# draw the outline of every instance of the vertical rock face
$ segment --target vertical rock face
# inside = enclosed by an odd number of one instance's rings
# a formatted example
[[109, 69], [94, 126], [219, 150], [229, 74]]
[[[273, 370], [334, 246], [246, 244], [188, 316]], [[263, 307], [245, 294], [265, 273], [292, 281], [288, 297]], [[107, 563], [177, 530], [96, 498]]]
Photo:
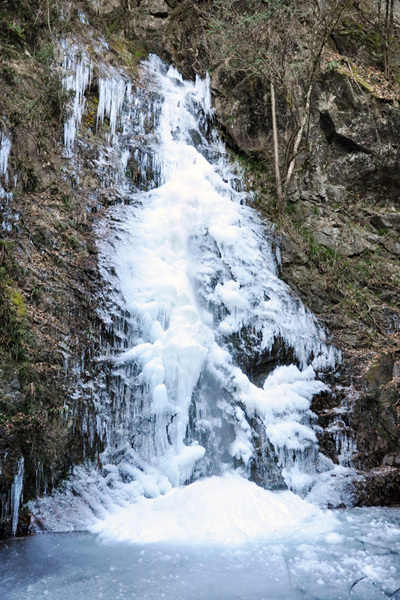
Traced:
[[[229, 60], [216, 33], [210, 34], [210, 3], [190, 0], [98, 0], [64, 5], [60, 14], [53, 7], [49, 19], [37, 0], [31, 4], [39, 17], [33, 21], [24, 1], [16, 8], [8, 1], [0, 18], [0, 82], [3, 92], [0, 102], [0, 205], [1, 215], [0, 270], [0, 471], [1, 533], [11, 534], [16, 527], [15, 512], [22, 502], [49, 490], [67, 475], [72, 465], [97, 456], [104, 444], [94, 430], [94, 406], [87, 383], [99, 370], [100, 344], [114, 345], [120, 333], [109, 329], [96, 312], [102, 301], [95, 240], [96, 225], [105, 207], [119, 201], [118, 178], [111, 177], [103, 154], [99, 163], [95, 148], [114, 132], [119, 107], [111, 100], [129, 92], [118, 68], [122, 65], [134, 80], [137, 61], [147, 50], [158, 52], [188, 77], [210, 70], [215, 114], [225, 139], [240, 156], [255, 194], [255, 204], [265, 216], [274, 218], [271, 123], [268, 93], [261, 78]], [[342, 372], [332, 381], [333, 395], [322, 394], [313, 402], [325, 429], [319, 443], [335, 462], [343, 449], [337, 441], [338, 406], [342, 403], [341, 431], [357, 444], [354, 466], [371, 472], [366, 484], [358, 483], [357, 493], [361, 503], [397, 502], [395, 491], [399, 475], [399, 341], [400, 229], [398, 132], [400, 128], [399, 92], [384, 81], [369, 60], [368, 52], [357, 39], [351, 43], [345, 26], [335, 38], [341, 54], [324, 58], [312, 98], [307, 144], [302, 146], [288, 196], [288, 209], [278, 229], [282, 251], [282, 276], [333, 333], [335, 344], [345, 351]], [[120, 166], [140, 186], [150, 168], [136, 156]], [[243, 366], [250, 378], [259, 379], [272, 367], [263, 357]], [[75, 55], [56, 55], [57, 40], [72, 38], [77, 46]], [[283, 140], [288, 108], [284, 97], [278, 98], [278, 126]], [[74, 148], [81, 152], [80, 173], [74, 170]], [[283, 349], [276, 347], [276, 364], [286, 363]], [[29, 519], [19, 518], [18, 531], [22, 531]], [[89, 48], [85, 57], [78, 46]]]

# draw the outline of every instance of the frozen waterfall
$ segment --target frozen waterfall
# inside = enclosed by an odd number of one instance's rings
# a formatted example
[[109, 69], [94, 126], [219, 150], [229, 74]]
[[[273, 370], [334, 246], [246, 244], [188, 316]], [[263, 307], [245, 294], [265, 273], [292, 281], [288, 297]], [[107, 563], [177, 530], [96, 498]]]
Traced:
[[[308, 487], [307, 459], [318, 451], [309, 407], [312, 396], [326, 387], [315, 376], [316, 369], [332, 367], [336, 359], [336, 352], [325, 344], [324, 334], [313, 317], [277, 276], [276, 262], [264, 227], [252, 209], [246, 205], [246, 195], [218, 137], [210, 131], [211, 101], [208, 81], [185, 82], [177, 71], [152, 56], [144, 67], [154, 86], [155, 96], [150, 104], [147, 97], [136, 96], [129, 126], [135, 139], [146, 138], [139, 160], [152, 165], [152, 176], [157, 185], [149, 191], [138, 194], [134, 205], [114, 209], [112, 216], [118, 223], [101, 247], [106, 271], [116, 273], [114, 285], [120, 289], [126, 311], [130, 315], [133, 334], [126, 341], [126, 348], [114, 356], [115, 368], [133, 392], [128, 410], [129, 418], [113, 425], [109, 433], [111, 445], [120, 445], [134, 438], [134, 450], [153, 466], [165, 473], [173, 486], [190, 481], [194, 473], [208, 475], [236, 467], [247, 477], [254, 457], [255, 434], [252, 421], [262, 420], [267, 441], [274, 447], [287, 484], [294, 489]], [[278, 367], [257, 387], [239, 365], [244, 355], [249, 363], [270, 352], [277, 339], [293, 352], [295, 364]], [[139, 420], [148, 422], [142, 435], [138, 424]], [[149, 134], [149, 122], [154, 124]]]
[[[277, 263], [270, 240], [271, 230], [248, 205], [238, 166], [233, 165], [213, 128], [209, 80], [184, 81], [180, 73], [153, 55], [142, 66], [142, 83], [135, 89], [121, 72], [106, 70], [99, 78], [98, 124], [109, 118], [111, 131], [94, 167], [104, 186], [111, 185], [125, 202], [110, 208], [101, 226], [100, 256], [106, 301], [102, 316], [112, 332], [113, 343], [105, 346], [102, 360], [107, 376], [90, 386], [96, 388], [97, 431], [106, 444], [101, 471], [79, 468], [63, 493], [38, 501], [33, 510], [52, 528], [80, 527], [98, 518], [97, 531], [102, 531], [110, 513], [120, 512], [122, 524], [129, 510], [148, 511], [141, 503], [176, 492], [176, 486], [187, 485], [186, 491], [174, 497], [190, 515], [195, 509], [196, 489], [202, 497], [216, 495], [223, 500], [231, 494], [244, 498], [249, 497], [260, 510], [260, 523], [268, 522], [263, 506], [273, 503], [283, 525], [290, 513], [295, 523], [311, 517], [320, 520], [319, 512], [292, 493], [306, 493], [327, 465], [318, 453], [316, 416], [309, 410], [313, 395], [327, 389], [317, 374], [334, 367], [339, 357], [315, 319], [277, 274]], [[83, 91], [90, 81], [91, 67], [86, 59], [66, 65], [73, 70], [65, 81], [67, 89], [77, 89], [73, 113], [66, 125], [66, 146], [71, 149], [84, 107]], [[277, 345], [287, 359], [264, 372], [259, 365], [274, 355]], [[249, 482], [250, 478], [268, 490], [287, 490], [275, 496]], [[261, 533], [251, 522], [245, 537]], [[155, 511], [170, 506], [167, 499]], [[199, 488], [196, 479], [205, 480]], [[221, 537], [231, 539], [225, 530]]]

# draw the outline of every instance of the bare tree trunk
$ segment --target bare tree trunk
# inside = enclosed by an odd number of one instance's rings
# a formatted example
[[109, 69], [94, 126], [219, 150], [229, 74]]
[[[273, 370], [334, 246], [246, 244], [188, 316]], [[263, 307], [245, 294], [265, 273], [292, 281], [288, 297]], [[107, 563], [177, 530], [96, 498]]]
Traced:
[[[342, 14], [351, 0], [339, 0], [329, 21], [324, 25], [324, 29], [322, 37], [320, 41], [319, 46], [313, 54], [311, 70], [309, 77], [309, 83], [306, 96], [306, 101], [303, 113], [301, 116], [299, 129], [297, 133], [293, 147], [292, 156], [289, 163], [285, 179], [284, 188], [286, 194], [294, 169], [296, 159], [306, 124], [309, 118], [311, 102], [311, 97], [313, 86], [317, 76], [322, 53], [326, 45], [328, 39], [334, 30]], [[318, 12], [322, 12], [319, 0], [315, 0]], [[394, 0], [385, 0], [388, 2], [394, 2]], [[301, 113], [301, 108], [299, 112]]]
[[293, 172], [296, 158], [303, 134], [305, 126], [307, 122], [309, 115], [311, 99], [312, 88], [312, 84], [310, 84], [307, 93], [305, 106], [299, 129], [294, 143], [293, 150], [293, 155], [288, 167], [287, 173], [285, 181], [285, 192], [287, 191]]
[[50, 16], [50, 7], [49, 0], [47, 0], [47, 19], [48, 29], [51, 37], [53, 36], [51, 27]]
[[280, 171], [279, 164], [279, 157], [278, 136], [277, 132], [276, 111], [275, 94], [275, 90], [273, 82], [271, 80], [270, 84], [271, 98], [271, 107], [272, 117], [273, 133], [274, 155], [274, 163], [275, 175], [277, 198], [277, 204], [278, 212], [279, 216], [282, 216], [283, 202], [282, 188]]
[[393, 27], [394, 5], [394, 0], [386, 0], [385, 22], [384, 41], [384, 68], [386, 76], [390, 75], [389, 74], [391, 62], [391, 54], [393, 39]]

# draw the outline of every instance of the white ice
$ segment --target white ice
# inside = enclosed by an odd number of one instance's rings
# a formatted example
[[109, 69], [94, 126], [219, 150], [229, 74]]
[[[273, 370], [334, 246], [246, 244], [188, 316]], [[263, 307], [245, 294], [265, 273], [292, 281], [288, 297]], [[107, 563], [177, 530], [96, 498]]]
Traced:
[[25, 458], [21, 457], [18, 462], [17, 469], [11, 489], [11, 502], [12, 524], [12, 533], [14, 536], [17, 530], [18, 522], [19, 510], [21, 501], [21, 497], [23, 488], [24, 466], [24, 459]]
[[98, 82], [99, 88], [99, 99], [97, 115], [97, 122], [103, 123], [105, 117], [109, 118], [111, 131], [114, 136], [117, 124], [117, 121], [121, 114], [123, 104], [125, 97], [130, 95], [131, 87], [131, 83], [127, 81], [118, 73], [116, 72], [108, 77], [104, 76], [100, 77]]
[[4, 177], [6, 186], [8, 183], [8, 165], [9, 157], [11, 150], [11, 137], [5, 133], [0, 131], [0, 177]]
[[[9, 175], [8, 164], [12, 145], [11, 134], [0, 131], [0, 178], [4, 179], [5, 189], [0, 180], [0, 211], [2, 215], [1, 228], [4, 230], [8, 231], [12, 229], [12, 225], [7, 215], [8, 211], [8, 205], [12, 198], [12, 191], [7, 191], [9, 184]], [[14, 215], [14, 220], [18, 216]], [[14, 185], [16, 180], [14, 179]]]
[[91, 83], [93, 67], [92, 62], [87, 52], [82, 48], [76, 44], [67, 42], [67, 40], [61, 40], [61, 47], [63, 55], [62, 68], [62, 84], [65, 90], [71, 94], [71, 98], [69, 104], [69, 109], [71, 113], [64, 125], [64, 143], [68, 152], [70, 152], [74, 144], [78, 128], [81, 122], [86, 102], [84, 93]]
[[[103, 319], [108, 327], [114, 315], [119, 342], [101, 359], [111, 364], [112, 376], [95, 399], [97, 431], [107, 444], [101, 473], [74, 475], [56, 502], [64, 508], [70, 501], [75, 511], [84, 505], [87, 522], [100, 518], [103, 534], [132, 516], [132, 533], [139, 508], [143, 519], [160, 512], [170, 524], [168, 535], [177, 536], [176, 524], [167, 510], [170, 501], [180, 503], [186, 526], [197, 537], [189, 518], [200, 507], [195, 495], [221, 499], [202, 515], [212, 529], [230, 494], [238, 500], [238, 513], [227, 519], [221, 536], [245, 537], [270, 535], [276, 531], [261, 510], [260, 529], [244, 519], [242, 533], [238, 532], [247, 493], [258, 513], [261, 505], [274, 516], [278, 527], [285, 529], [283, 514], [294, 513], [293, 527], [298, 527], [315, 509], [290, 493], [276, 495], [248, 482], [256, 457], [256, 446], [262, 443], [282, 474], [281, 484], [303, 494], [315, 482], [318, 447], [311, 404], [314, 395], [326, 389], [318, 373], [334, 366], [340, 357], [313, 316], [278, 277], [275, 256], [268, 237], [270, 232], [246, 202], [246, 193], [239, 190], [238, 175], [217, 135], [210, 133], [208, 121], [212, 114], [209, 80], [188, 82], [174, 69], [153, 56], [143, 64], [143, 85], [132, 91], [126, 77], [111, 72], [101, 75], [98, 119], [109, 118], [112, 134], [94, 166], [99, 175], [115, 167], [125, 204], [110, 208], [102, 228], [100, 259], [110, 313]], [[263, 381], [252, 382], [238, 363], [243, 357], [255, 362], [277, 342], [291, 351], [296, 364], [276, 367]], [[130, 158], [137, 159], [138, 174], [148, 178], [149, 192], [136, 189], [133, 195], [123, 196], [131, 183], [125, 172]], [[45, 500], [33, 509], [40, 518], [55, 509]], [[238, 473], [191, 483], [198, 477], [236, 471]], [[103, 176], [103, 186], [116, 180]], [[171, 493], [171, 487], [190, 484]], [[198, 508], [190, 513], [190, 503]]]
[[[201, 133], [201, 124], [211, 113], [209, 85], [207, 81], [185, 82], [175, 69], [165, 67], [157, 57], [151, 57], [144, 70], [151, 75], [162, 100], [157, 106], [155, 136], [148, 142], [156, 156], [162, 185], [142, 196], [138, 205], [119, 212], [121, 223], [111, 244], [103, 246], [103, 252], [116, 273], [127, 311], [136, 316], [141, 333], [140, 343], [116, 357], [117, 365], [135, 363], [141, 370], [138, 381], [147, 386], [152, 405], [148, 416], [155, 415], [154, 465], [165, 465], [172, 449], [178, 456], [184, 448], [193, 394], [202, 373], [207, 370], [231, 393], [235, 403], [242, 403], [248, 416], [257, 415], [263, 419], [268, 437], [274, 447], [302, 451], [316, 444], [316, 436], [310, 425], [309, 408], [313, 395], [325, 389], [308, 363], [313, 358], [316, 370], [332, 366], [338, 358], [334, 350], [325, 344], [325, 336], [313, 317], [277, 276], [275, 260], [264, 229], [254, 212], [244, 204], [246, 195], [234, 188], [235, 175], [218, 140], [208, 143]], [[261, 353], [269, 350], [276, 339], [280, 338], [293, 349], [299, 364], [277, 368], [261, 388], [251, 383], [235, 362], [228, 345], [233, 336], [252, 335], [254, 347]], [[244, 426], [242, 417], [237, 424], [237, 436], [230, 453], [248, 465], [253, 455], [251, 433]], [[193, 130], [202, 139], [203, 149], [215, 155], [213, 161], [209, 160], [190, 142]], [[294, 465], [281, 464], [287, 469], [287, 481], [300, 483], [300, 477], [288, 472]], [[114, 104], [123, 105], [123, 83]], [[218, 398], [209, 398], [210, 404], [218, 402]], [[109, 82], [108, 93], [114, 88]]]
[[92, 531], [99, 534], [102, 539], [109, 541], [127, 541], [138, 544], [165, 542], [196, 545], [200, 544], [237, 545], [256, 540], [273, 540], [301, 535], [303, 539], [324, 533], [334, 537], [332, 530], [337, 521], [330, 512], [318, 509], [290, 491], [275, 493], [264, 490], [255, 484], [236, 475], [227, 475], [220, 477], [214, 477], [194, 482], [186, 487], [175, 488], [170, 492], [155, 499], [141, 499], [130, 507], [99, 521], [92, 527]]

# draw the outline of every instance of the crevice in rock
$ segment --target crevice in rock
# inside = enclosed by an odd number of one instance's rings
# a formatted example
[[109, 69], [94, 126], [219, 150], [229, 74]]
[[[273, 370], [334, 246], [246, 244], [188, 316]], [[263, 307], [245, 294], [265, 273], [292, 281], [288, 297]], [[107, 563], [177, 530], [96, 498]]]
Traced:
[[157, 12], [153, 13], [150, 13], [152, 17], [163, 19], [167, 19], [169, 17], [169, 13], [167, 12]]
[[322, 111], [320, 114], [320, 124], [323, 132], [329, 144], [334, 144], [344, 149], [349, 153], [360, 152], [371, 156], [372, 151], [365, 148], [356, 143], [352, 139], [337, 133], [334, 123], [331, 117], [327, 111]]

